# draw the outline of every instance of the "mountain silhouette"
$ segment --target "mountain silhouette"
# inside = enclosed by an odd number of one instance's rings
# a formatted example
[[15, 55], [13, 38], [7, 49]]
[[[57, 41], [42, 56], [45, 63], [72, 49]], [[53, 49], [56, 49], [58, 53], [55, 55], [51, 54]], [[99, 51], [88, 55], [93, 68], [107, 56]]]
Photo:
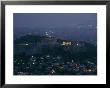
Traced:
[[[42, 36], [32, 35], [27, 35], [23, 36], [19, 38], [14, 41], [14, 51], [15, 55], [35, 55], [35, 56], [39, 55], [43, 56], [44, 55], [51, 55], [56, 56], [58, 55], [63, 57], [63, 60], [67, 61], [69, 59], [67, 58], [72, 59], [73, 59], [73, 58], [78, 61], [83, 61], [88, 60], [92, 61], [96, 63], [97, 62], [96, 58], [97, 54], [97, 47], [95, 45], [88, 43], [84, 41], [74, 41], [59, 39], [57, 39], [53, 37], [49, 38], [51, 37]], [[69, 42], [70, 44], [70, 45], [68, 44]], [[67, 46], [66, 44], [67, 42]]]

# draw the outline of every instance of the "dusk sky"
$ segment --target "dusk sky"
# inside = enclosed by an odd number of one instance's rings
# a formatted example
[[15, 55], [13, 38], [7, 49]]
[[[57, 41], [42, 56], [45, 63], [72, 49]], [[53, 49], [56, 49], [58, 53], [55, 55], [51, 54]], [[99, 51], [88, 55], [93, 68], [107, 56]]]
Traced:
[[46, 32], [50, 33], [51, 36], [59, 38], [64, 38], [72, 40], [86, 40], [84, 41], [92, 40], [96, 41], [97, 39], [97, 28], [96, 30], [97, 24], [97, 14], [95, 13], [29, 13], [31, 14], [27, 13], [15, 13], [14, 16], [14, 37], [18, 37], [24, 35], [28, 33], [33, 33], [37, 35], [45, 35]]

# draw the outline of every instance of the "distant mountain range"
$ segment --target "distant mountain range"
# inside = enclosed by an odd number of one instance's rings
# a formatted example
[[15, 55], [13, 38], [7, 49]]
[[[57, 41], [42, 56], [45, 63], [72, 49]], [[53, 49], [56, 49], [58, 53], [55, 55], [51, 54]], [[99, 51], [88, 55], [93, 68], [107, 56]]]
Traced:
[[97, 41], [97, 32], [96, 28], [92, 27], [92, 28], [87, 27], [81, 28], [83, 27], [79, 28], [81, 26], [76, 26], [78, 27], [59, 27], [61, 28], [57, 27], [53, 28], [43, 27], [29, 28], [25, 27], [19, 28], [20, 27], [16, 28], [15, 26], [14, 31], [14, 41], [16, 38], [20, 38], [21, 36], [25, 36], [27, 34], [33, 34], [31, 35], [35, 34], [34, 35], [44, 36], [45, 35], [45, 31], [46, 32], [52, 31], [54, 33], [50, 35], [54, 37], [56, 37], [62, 39], [63, 38], [69, 40], [74, 40], [85, 41], [89, 41], [93, 43]]

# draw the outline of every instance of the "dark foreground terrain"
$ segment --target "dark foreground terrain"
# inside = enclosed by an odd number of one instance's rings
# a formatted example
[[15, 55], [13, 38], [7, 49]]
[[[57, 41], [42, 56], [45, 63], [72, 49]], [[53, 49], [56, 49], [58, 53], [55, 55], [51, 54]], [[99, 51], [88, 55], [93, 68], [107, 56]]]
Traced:
[[53, 37], [40, 36], [32, 35], [26, 35], [24, 36], [23, 36], [14, 40], [14, 75], [97, 75], [97, 46], [93, 44], [85, 42], [86, 41], [73, 41], [61, 39], [57, 39]]

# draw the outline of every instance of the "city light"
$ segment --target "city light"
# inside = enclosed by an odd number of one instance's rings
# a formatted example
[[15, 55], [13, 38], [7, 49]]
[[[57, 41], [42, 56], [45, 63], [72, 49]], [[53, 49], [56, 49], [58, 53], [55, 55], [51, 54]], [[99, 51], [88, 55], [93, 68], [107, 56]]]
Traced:
[[73, 44], [70, 42], [65, 42], [65, 41], [60, 45], [65, 45], [65, 46]]

